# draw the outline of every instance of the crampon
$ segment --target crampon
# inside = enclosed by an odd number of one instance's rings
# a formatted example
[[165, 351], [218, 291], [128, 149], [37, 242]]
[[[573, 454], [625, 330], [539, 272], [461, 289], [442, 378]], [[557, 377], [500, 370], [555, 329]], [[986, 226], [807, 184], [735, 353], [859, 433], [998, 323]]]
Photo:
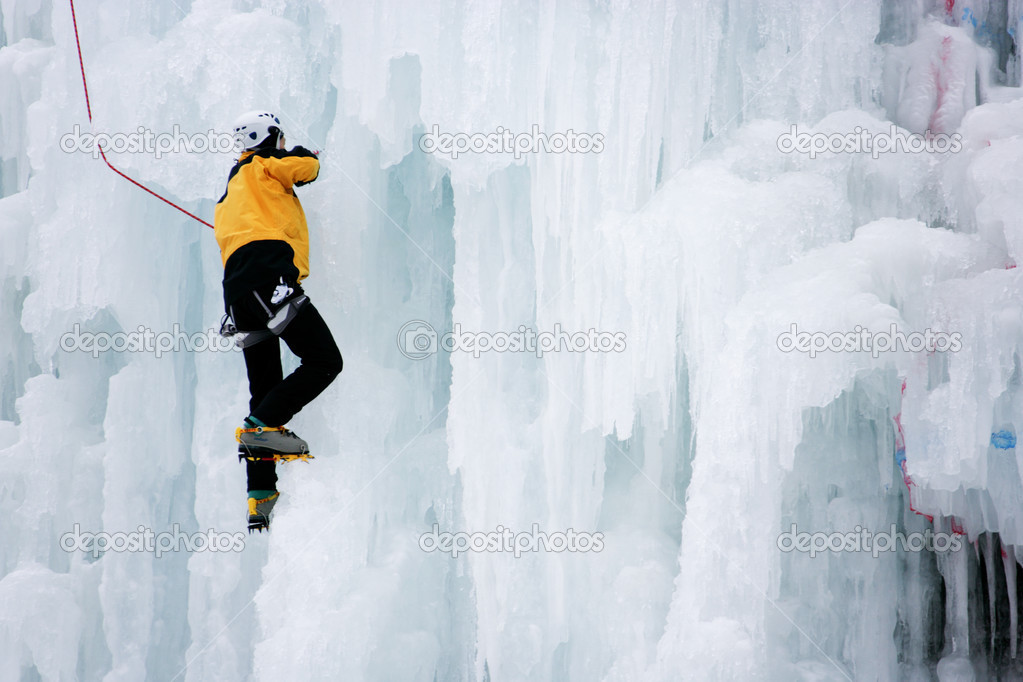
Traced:
[[[254, 428], [237, 428], [235, 433], [238, 444], [239, 460], [258, 461], [289, 462], [299, 460], [307, 462], [315, 457], [306, 451], [300, 452], [281, 452], [273, 448], [256, 444], [243, 440], [243, 434], [248, 433], [261, 435], [270, 432], [278, 432], [286, 436], [294, 435], [283, 427], [256, 427]], [[296, 438], [300, 443], [304, 446], [304, 442]]]

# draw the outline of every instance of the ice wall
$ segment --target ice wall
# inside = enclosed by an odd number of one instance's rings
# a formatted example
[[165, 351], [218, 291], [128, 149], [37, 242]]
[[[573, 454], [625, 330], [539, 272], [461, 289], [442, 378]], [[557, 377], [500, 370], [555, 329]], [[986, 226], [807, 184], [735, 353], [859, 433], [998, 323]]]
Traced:
[[[1022, 494], [1015, 451], [992, 445], [991, 433], [1019, 431], [1019, 2], [347, 3], [98, 1], [77, 6], [97, 131], [221, 131], [242, 110], [267, 106], [281, 113], [290, 142], [324, 150], [321, 179], [299, 191], [311, 225], [312, 271], [307, 287], [346, 356], [340, 380], [291, 425], [315, 446], [316, 463], [282, 470], [283, 494], [270, 537], [248, 537], [244, 553], [64, 553], [58, 538], [78, 523], [84, 531], [242, 528], [243, 468], [234, 459], [233, 429], [247, 410], [242, 357], [231, 352], [108, 353], [93, 357], [60, 349], [60, 340], [75, 324], [88, 331], [205, 330], [219, 323], [221, 271], [218, 249], [206, 228], [125, 183], [87, 154], [66, 154], [56, 142], [77, 124], [88, 129], [68, 6], [0, 1], [0, 679], [352, 679], [352, 680], [927, 679], [980, 675], [987, 656], [977, 640], [977, 559], [909, 554], [810, 557], [779, 552], [776, 540], [792, 523], [811, 530], [926, 529], [929, 522], [908, 509], [892, 417], [904, 424], [906, 470], [935, 529], [996, 534], [1012, 581]], [[412, 362], [398, 348], [405, 323], [501, 332], [527, 328], [624, 332], [628, 349], [621, 353], [440, 353]], [[936, 326], [963, 334], [963, 351], [935, 354], [782, 354], [778, 335], [796, 324], [802, 330]], [[112, 162], [209, 220], [232, 157], [215, 153], [111, 154]], [[469, 553], [456, 558], [422, 551], [418, 537], [437, 523], [445, 531], [603, 532], [601, 553]], [[603, 134], [600, 154], [429, 154], [417, 142], [435, 126], [442, 132], [493, 133], [497, 128]], [[777, 141], [796, 124], [802, 133], [930, 132], [962, 134], [959, 154], [783, 154]], [[987, 570], [996, 544], [985, 534]], [[1016, 592], [989, 592], [1000, 605]]]

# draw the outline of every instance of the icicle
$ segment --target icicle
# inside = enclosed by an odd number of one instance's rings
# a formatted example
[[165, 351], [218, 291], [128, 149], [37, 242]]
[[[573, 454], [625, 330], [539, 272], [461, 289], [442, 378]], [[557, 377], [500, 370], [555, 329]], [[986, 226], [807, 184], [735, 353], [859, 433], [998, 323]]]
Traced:
[[[973, 680], [977, 678], [968, 657], [970, 648], [969, 632], [968, 556], [964, 551], [938, 554], [938, 568], [944, 579], [946, 587], [946, 621], [944, 654], [936, 669], [939, 680]], [[941, 532], [948, 532], [957, 526], [956, 519], [949, 517], [935, 517], [935, 529]]]
[[1016, 582], [1016, 567], [1015, 548], [1010, 545], [1003, 545], [1001, 551], [1007, 587], [1009, 602], [1010, 630], [1011, 634], [1010, 647], [1010, 655], [1013, 660], [1017, 655], [1017, 644], [1018, 634], [1017, 630], [1018, 622]]
[[994, 560], [994, 553], [995, 541], [991, 533], [984, 533], [982, 539], [984, 553], [990, 616], [990, 652], [994, 652], [996, 633], [996, 574]]

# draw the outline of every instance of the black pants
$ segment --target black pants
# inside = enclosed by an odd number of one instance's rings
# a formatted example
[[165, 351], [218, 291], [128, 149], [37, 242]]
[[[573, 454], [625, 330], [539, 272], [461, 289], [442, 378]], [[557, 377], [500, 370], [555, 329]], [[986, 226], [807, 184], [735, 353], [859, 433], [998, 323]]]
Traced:
[[[325, 322], [311, 302], [306, 302], [278, 337], [272, 336], [243, 349], [250, 389], [250, 414], [269, 426], [282, 426], [326, 388], [342, 370], [343, 362], [341, 354]], [[237, 328], [243, 331], [265, 330], [268, 317], [255, 297], [250, 301], [244, 297], [231, 307], [232, 318]], [[277, 479], [274, 462], [247, 462], [248, 490], [276, 490]], [[280, 338], [301, 361], [300, 366], [287, 377], [283, 377]]]

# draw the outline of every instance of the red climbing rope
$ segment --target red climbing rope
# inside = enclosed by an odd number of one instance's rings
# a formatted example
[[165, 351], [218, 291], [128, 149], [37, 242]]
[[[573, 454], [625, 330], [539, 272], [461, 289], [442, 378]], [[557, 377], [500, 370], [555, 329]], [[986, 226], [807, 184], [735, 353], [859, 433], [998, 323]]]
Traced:
[[[117, 174], [150, 194], [199, 222], [213, 229], [214, 226], [185, 209], [141, 184], [112, 165], [105, 155], [104, 151], [97, 140], [96, 145], [106, 165]], [[87, 85], [84, 66], [74, 5], [74, 0], [69, 0], [71, 9], [74, 31], [84, 90], [90, 124], [93, 122], [90, 100]]]

